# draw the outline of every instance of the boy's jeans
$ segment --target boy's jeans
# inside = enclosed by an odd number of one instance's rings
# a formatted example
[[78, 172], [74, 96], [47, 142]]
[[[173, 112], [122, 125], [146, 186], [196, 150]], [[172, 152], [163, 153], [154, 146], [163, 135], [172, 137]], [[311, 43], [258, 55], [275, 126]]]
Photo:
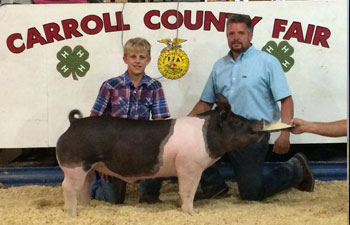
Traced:
[[[100, 176], [96, 171], [92, 183], [89, 188], [89, 193], [92, 198], [95, 199], [108, 202], [114, 204], [121, 204], [125, 201], [126, 186], [126, 182], [117, 178], [113, 177], [108, 177], [108, 181], [100, 177]], [[142, 180], [140, 183], [141, 195], [153, 196], [158, 198], [160, 193], [159, 193], [162, 183], [161, 177], [156, 179], [152, 179]]]

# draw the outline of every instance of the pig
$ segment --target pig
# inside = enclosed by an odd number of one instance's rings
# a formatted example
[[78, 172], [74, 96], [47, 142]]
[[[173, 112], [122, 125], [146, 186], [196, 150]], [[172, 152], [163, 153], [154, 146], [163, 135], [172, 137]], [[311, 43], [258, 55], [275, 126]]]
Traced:
[[216, 104], [216, 108], [195, 116], [164, 120], [140, 121], [124, 119], [107, 116], [83, 118], [79, 110], [72, 110], [69, 114], [70, 128], [59, 137], [56, 148], [56, 155], [58, 163], [64, 173], [64, 178], [62, 185], [64, 196], [64, 210], [73, 216], [77, 216], [77, 200], [81, 204], [89, 204], [88, 188], [92, 181], [93, 174], [95, 170], [108, 175], [116, 177], [130, 183], [142, 179], [174, 176], [178, 177], [179, 186], [180, 204], [182, 211], [192, 214], [194, 197], [203, 171], [222, 157], [226, 152], [247, 147], [248, 145], [258, 143], [266, 133], [262, 130], [266, 121], [248, 120], [231, 112], [231, 107], [224, 95], [218, 94]]

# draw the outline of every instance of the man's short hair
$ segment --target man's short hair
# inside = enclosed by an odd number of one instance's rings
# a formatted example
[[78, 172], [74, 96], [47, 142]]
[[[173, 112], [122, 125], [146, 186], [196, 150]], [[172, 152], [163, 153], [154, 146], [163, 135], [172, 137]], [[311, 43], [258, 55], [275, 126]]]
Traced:
[[124, 56], [130, 52], [143, 52], [147, 54], [149, 58], [150, 56], [151, 58], [151, 45], [147, 40], [143, 38], [142, 38], [139, 37], [130, 39], [125, 43], [124, 48]]
[[249, 15], [241, 14], [233, 14], [228, 18], [227, 22], [227, 26], [226, 26], [227, 28], [229, 24], [234, 23], [242, 23], [246, 24], [247, 27], [250, 32], [252, 29], [252, 24], [251, 19]]

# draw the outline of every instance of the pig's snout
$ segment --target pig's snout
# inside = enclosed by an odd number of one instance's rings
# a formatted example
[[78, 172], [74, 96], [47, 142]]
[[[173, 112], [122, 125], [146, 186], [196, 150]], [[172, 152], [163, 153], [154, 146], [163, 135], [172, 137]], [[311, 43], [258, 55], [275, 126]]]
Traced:
[[264, 131], [264, 127], [266, 127], [269, 123], [265, 120], [261, 119], [260, 121], [256, 121], [255, 125], [253, 127], [252, 131], [257, 133], [262, 132]]

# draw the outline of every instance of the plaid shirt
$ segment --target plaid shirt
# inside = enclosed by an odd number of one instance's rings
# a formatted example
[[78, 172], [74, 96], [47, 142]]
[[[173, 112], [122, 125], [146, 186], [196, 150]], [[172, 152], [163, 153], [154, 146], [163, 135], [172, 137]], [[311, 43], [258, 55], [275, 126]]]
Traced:
[[123, 75], [105, 81], [102, 85], [95, 103], [91, 111], [91, 115], [109, 115], [115, 117], [126, 118], [136, 120], [150, 120], [150, 112], [153, 119], [158, 118], [166, 118], [170, 116], [161, 83], [158, 81], [146, 75], [143, 76], [138, 87], [135, 88], [129, 77], [127, 70]]

